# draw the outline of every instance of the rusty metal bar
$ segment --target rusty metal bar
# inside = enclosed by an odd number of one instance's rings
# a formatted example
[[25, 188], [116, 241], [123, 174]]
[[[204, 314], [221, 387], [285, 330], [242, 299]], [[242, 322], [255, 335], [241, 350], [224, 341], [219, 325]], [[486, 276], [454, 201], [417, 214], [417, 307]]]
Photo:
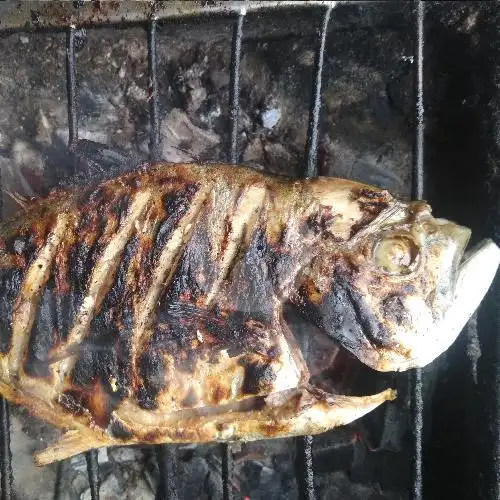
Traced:
[[68, 112], [68, 129], [69, 137], [68, 144], [71, 151], [78, 139], [78, 113], [77, 90], [76, 62], [75, 39], [76, 29], [72, 25], [67, 32], [66, 45], [66, 74], [67, 90]]
[[313, 92], [310, 111], [306, 147], [307, 160], [306, 177], [317, 177], [317, 155], [319, 135], [319, 123], [322, 99], [321, 98], [322, 78], [324, 62], [324, 57], [329, 20], [331, 15], [332, 7], [330, 6], [325, 9], [321, 30], [319, 34], [319, 44], [316, 55], [314, 77], [312, 86]]
[[240, 76], [241, 70], [240, 66], [241, 58], [241, 50], [243, 34], [243, 24], [246, 13], [246, 10], [242, 10], [239, 14], [233, 28], [233, 34], [231, 56], [231, 60], [230, 97], [231, 112], [230, 119], [231, 128], [230, 135], [230, 161], [234, 164], [238, 162], [238, 121], [240, 110]]
[[13, 474], [12, 473], [12, 458], [10, 446], [10, 417], [9, 404], [5, 398], [0, 397], [0, 420], [1, 424], [0, 441], [1, 488], [2, 488], [1, 496], [2, 500], [10, 500], [12, 497]]
[[[415, 133], [413, 146], [412, 195], [413, 199], [422, 199], [424, 195], [424, 129], [425, 125], [424, 114], [423, 68], [424, 58], [424, 26], [425, 6], [423, 1], [416, 1], [415, 25], [414, 78], [414, 103]], [[412, 500], [422, 500], [423, 481], [422, 476], [422, 446], [423, 414], [422, 369], [415, 369], [409, 375], [411, 391], [411, 419], [413, 434], [413, 442], [411, 470], [412, 477], [411, 494]]]
[[242, 1], [212, 2], [186, 1], [152, 2], [83, 2], [75, 7], [73, 2], [0, 2], [0, 29], [32, 29], [37, 28], [64, 29], [71, 25], [82, 26], [110, 24], [123, 24], [149, 22], [153, 18], [158, 20], [196, 17], [201, 15], [222, 14], [230, 15], [239, 14], [243, 8], [248, 12], [255, 12], [287, 8], [306, 9], [325, 5], [333, 7], [344, 2], [326, 1]]
[[99, 492], [100, 486], [98, 455], [97, 450], [94, 449], [84, 454], [86, 459], [90, 490], [92, 500], [99, 500], [100, 496]]

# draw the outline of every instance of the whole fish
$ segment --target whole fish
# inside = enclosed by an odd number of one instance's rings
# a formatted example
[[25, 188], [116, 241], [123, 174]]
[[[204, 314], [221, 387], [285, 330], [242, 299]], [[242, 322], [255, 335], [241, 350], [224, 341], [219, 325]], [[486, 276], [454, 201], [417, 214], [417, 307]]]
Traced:
[[334, 178], [299, 180], [270, 176], [241, 166], [158, 163], [85, 188], [54, 190], [47, 198], [28, 200], [16, 216], [0, 225], [0, 394], [67, 432], [60, 440], [34, 457], [40, 466], [95, 447], [147, 443], [233, 441], [320, 433], [355, 420], [396, 395], [392, 389], [374, 395], [358, 397], [328, 393], [311, 383], [310, 369], [296, 339], [283, 318], [283, 304], [293, 304], [306, 319], [364, 363], [378, 371], [397, 371], [426, 365], [450, 346], [489, 288], [500, 261], [500, 249], [489, 240], [463, 256], [471, 231], [454, 223], [433, 217], [425, 202], [402, 203], [378, 188]]

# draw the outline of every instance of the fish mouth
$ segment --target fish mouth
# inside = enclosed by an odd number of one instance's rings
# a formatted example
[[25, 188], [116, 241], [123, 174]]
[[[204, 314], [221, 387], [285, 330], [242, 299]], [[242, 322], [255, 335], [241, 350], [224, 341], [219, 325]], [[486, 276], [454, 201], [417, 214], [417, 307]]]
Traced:
[[463, 253], [458, 269], [457, 282], [455, 286], [455, 294], [452, 306], [454, 310], [457, 306], [457, 302], [465, 306], [464, 300], [471, 304], [466, 307], [469, 311], [473, 308], [471, 314], [479, 305], [492, 283], [496, 275], [500, 262], [500, 248], [490, 239], [485, 239], [478, 243], [473, 247]]
[[450, 306], [439, 325], [439, 329], [444, 332], [449, 332], [444, 340], [450, 346], [465, 326], [467, 322], [477, 309], [488, 291], [496, 275], [500, 262], [500, 248], [490, 239], [485, 239], [464, 253], [459, 264], [453, 299]]
[[412, 347], [408, 357], [404, 359], [398, 356], [394, 357], [382, 357], [376, 369], [380, 371], [405, 371], [412, 368], [421, 368], [432, 362], [451, 346], [464, 328], [471, 317], [477, 310], [493, 282], [500, 264], [500, 248], [490, 239], [485, 239], [480, 242], [470, 249], [464, 252], [460, 248], [460, 243], [457, 247], [454, 287], [449, 305], [440, 319], [425, 326], [422, 335], [418, 337]]
[[449, 307], [444, 314], [441, 321], [437, 322], [432, 329], [430, 342], [426, 342], [428, 349], [419, 356], [412, 365], [422, 367], [432, 361], [451, 346], [476, 310], [477, 310], [495, 278], [500, 262], [500, 248], [490, 239], [484, 239], [463, 254], [458, 267], [453, 298]]

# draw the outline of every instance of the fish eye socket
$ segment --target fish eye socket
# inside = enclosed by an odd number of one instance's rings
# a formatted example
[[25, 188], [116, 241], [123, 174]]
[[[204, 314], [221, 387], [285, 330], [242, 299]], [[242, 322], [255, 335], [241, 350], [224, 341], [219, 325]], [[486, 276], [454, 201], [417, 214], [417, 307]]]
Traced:
[[388, 235], [380, 240], [376, 245], [374, 251], [374, 260], [377, 267], [388, 274], [399, 275], [409, 274], [413, 270], [419, 255], [419, 248], [411, 236], [403, 235]]

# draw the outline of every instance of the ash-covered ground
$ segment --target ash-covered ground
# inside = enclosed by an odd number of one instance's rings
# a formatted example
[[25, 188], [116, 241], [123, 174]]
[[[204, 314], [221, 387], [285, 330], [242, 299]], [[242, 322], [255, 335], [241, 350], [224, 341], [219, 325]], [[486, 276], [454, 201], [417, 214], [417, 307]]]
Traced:
[[[410, 197], [411, 169], [413, 53], [411, 19], [407, 6], [384, 8], [373, 6], [340, 7], [333, 12], [328, 38], [323, 81], [323, 103], [318, 165], [320, 174], [347, 177], [384, 187], [404, 198]], [[8, 34], [0, 40], [0, 161], [5, 216], [19, 208], [11, 193], [31, 196], [43, 194], [85, 162], [76, 163], [67, 149], [68, 136], [65, 33], [21, 33]], [[295, 176], [302, 175], [316, 43], [315, 30], [321, 19], [303, 12], [269, 17], [249, 15], [245, 22], [241, 82], [241, 109], [238, 140], [240, 161], [269, 171]], [[172, 161], [229, 160], [229, 93], [231, 20], [206, 18], [197, 22], [167, 24], [158, 29], [158, 75], [163, 159]], [[83, 157], [95, 167], [96, 162], [104, 170], [147, 160], [149, 152], [149, 90], [146, 31], [140, 27], [122, 29], [106, 27], [79, 32], [77, 62], [79, 138], [88, 141]], [[387, 405], [354, 424], [316, 438], [314, 446], [315, 479], [318, 498], [401, 499], [408, 498], [410, 442], [406, 376], [380, 376], [371, 385], [378, 390], [391, 385], [401, 390], [397, 403]], [[236, 446], [234, 483], [236, 498], [297, 498], [293, 439]], [[12, 409], [12, 452], [17, 498], [52, 499], [55, 477], [55, 466], [36, 471], [31, 459], [32, 452], [50, 442], [58, 432], [28, 416], [21, 408]], [[121, 448], [100, 451], [102, 498], [154, 499], [159, 474], [152, 448]], [[219, 498], [221, 494], [221, 462], [217, 446], [176, 446], [179, 498]], [[438, 7], [432, 9], [434, 37], [450, 32], [473, 47], [479, 6], [474, 4], [450, 9]], [[68, 499], [90, 499], [84, 456], [71, 459], [67, 477]], [[437, 84], [430, 75], [428, 86], [437, 114], [448, 75], [438, 73]], [[425, 396], [430, 403], [441, 360], [427, 370]], [[439, 121], [430, 109], [429, 132], [439, 131]], [[476, 343], [468, 344], [477, 358]]]

